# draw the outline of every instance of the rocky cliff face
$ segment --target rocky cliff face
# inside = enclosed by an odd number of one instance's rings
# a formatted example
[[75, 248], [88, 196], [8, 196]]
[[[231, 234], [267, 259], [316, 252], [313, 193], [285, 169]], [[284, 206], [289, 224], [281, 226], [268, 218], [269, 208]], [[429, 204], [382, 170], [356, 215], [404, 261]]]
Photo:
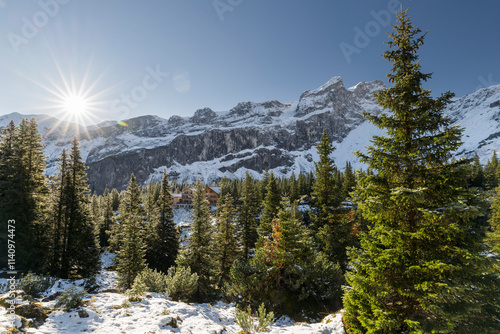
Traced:
[[[215, 112], [209, 108], [198, 109], [192, 117], [171, 116], [168, 120], [155, 116], [143, 116], [122, 121], [118, 124], [108, 122], [83, 128], [73, 124], [56, 124], [57, 120], [46, 116], [37, 115], [49, 159], [48, 173], [55, 172], [57, 157], [63, 147], [68, 147], [71, 139], [75, 133], [81, 133], [82, 156], [87, 160], [90, 187], [100, 193], [107, 186], [123, 189], [127, 184], [132, 172], [140, 183], [160, 179], [163, 168], [179, 179], [194, 182], [198, 177], [208, 182], [224, 177], [244, 177], [245, 170], [258, 177], [266, 168], [281, 176], [312, 170], [317, 156], [315, 146], [325, 128], [337, 148], [333, 156], [338, 166], [343, 167], [346, 160], [358, 165], [352, 152], [368, 146], [372, 134], [381, 134], [379, 129], [364, 121], [362, 112], [377, 113], [382, 111], [373, 98], [373, 92], [384, 87], [382, 81], [362, 82], [351, 88], [345, 88], [341, 78], [335, 77], [317, 89], [304, 92], [297, 102], [285, 103], [273, 100], [259, 103], [243, 101], [228, 111]], [[457, 99], [449, 106], [447, 113], [458, 124], [465, 127], [463, 150], [458, 154], [467, 156], [477, 149], [485, 162], [500, 142], [500, 86], [493, 86]], [[12, 114], [0, 117], [0, 126], [5, 125], [11, 117], [17, 122], [22, 115]], [[70, 130], [63, 131], [68, 125]]]

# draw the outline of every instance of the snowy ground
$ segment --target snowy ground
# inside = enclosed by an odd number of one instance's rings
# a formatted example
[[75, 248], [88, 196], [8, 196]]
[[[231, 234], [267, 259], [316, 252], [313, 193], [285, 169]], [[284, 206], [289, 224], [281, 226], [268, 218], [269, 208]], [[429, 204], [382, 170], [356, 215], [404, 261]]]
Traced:
[[[87, 296], [87, 305], [68, 312], [56, 308], [39, 328], [26, 328], [25, 333], [42, 334], [62, 333], [66, 334], [79, 333], [92, 333], [118, 334], [129, 333], [133, 334], [144, 333], [238, 333], [241, 329], [235, 322], [235, 304], [227, 304], [220, 302], [216, 304], [190, 304], [172, 301], [161, 294], [149, 293], [140, 301], [132, 302], [127, 306], [127, 297], [123, 294], [108, 291], [115, 288], [116, 274], [107, 269], [111, 264], [111, 257], [109, 253], [105, 253], [103, 257], [103, 268], [96, 280], [101, 286], [98, 292]], [[343, 334], [344, 332], [340, 314], [327, 316], [322, 322], [310, 324], [304, 323], [295, 323], [287, 318], [278, 319], [269, 329], [268, 333], [300, 333]], [[48, 296], [58, 291], [62, 291], [73, 283], [78, 286], [82, 285], [83, 281], [58, 280], [51, 289], [44, 294]], [[6, 327], [11, 325], [5, 308], [0, 307], [0, 334], [7, 333]], [[45, 307], [54, 308], [55, 301], [39, 303]], [[20, 326], [20, 318], [16, 315], [16, 324]], [[7, 279], [0, 279], [0, 284], [7, 283]], [[0, 298], [5, 298], [9, 294], [3, 294]]]

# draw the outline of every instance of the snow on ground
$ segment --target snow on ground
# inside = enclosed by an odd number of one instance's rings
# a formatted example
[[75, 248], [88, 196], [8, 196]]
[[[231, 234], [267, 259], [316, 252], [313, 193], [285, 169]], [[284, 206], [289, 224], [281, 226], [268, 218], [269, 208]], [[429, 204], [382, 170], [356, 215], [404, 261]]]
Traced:
[[[172, 301], [163, 294], [151, 293], [143, 297], [141, 301], [129, 302], [124, 294], [111, 292], [116, 286], [116, 273], [108, 269], [112, 263], [113, 254], [105, 252], [102, 257], [102, 269], [97, 277], [97, 281], [101, 286], [97, 293], [87, 295], [85, 306], [67, 312], [60, 309], [54, 309], [43, 325], [37, 328], [26, 328], [24, 332], [35, 334], [51, 334], [62, 333], [66, 334], [87, 333], [121, 334], [128, 333], [134, 334], [151, 333], [191, 333], [195, 334], [210, 333], [238, 333], [241, 329], [235, 322], [235, 305], [221, 302], [212, 305], [208, 304], [185, 303]], [[302, 334], [310, 333], [335, 334], [344, 334], [341, 313], [328, 316], [318, 323], [296, 323], [287, 317], [282, 317], [269, 327], [268, 333], [275, 334], [287, 333]], [[82, 289], [84, 281], [58, 280], [43, 296], [48, 296], [64, 289], [73, 284]], [[7, 333], [6, 327], [10, 326], [5, 307], [0, 307], [0, 334]], [[54, 308], [56, 301], [40, 302], [42, 306]], [[16, 325], [21, 326], [20, 318], [16, 316]], [[178, 213], [179, 217], [186, 217], [187, 213]], [[6, 283], [7, 279], [0, 279], [0, 284]], [[5, 298], [9, 294], [2, 294], [0, 298]], [[178, 222], [185, 218], [179, 218]]]

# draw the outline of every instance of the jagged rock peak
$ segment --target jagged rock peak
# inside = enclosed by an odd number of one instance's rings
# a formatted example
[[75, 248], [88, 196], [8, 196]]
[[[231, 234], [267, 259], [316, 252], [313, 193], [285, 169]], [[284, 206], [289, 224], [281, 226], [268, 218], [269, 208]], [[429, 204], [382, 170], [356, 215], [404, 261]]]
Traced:
[[214, 120], [217, 116], [217, 114], [211, 109], [207, 107], [205, 108], [199, 109], [195, 112], [193, 117], [190, 118], [191, 122], [197, 124], [205, 124], [209, 123]]
[[249, 102], [241, 102], [231, 109], [230, 108], [229, 114], [232, 115], [242, 115], [246, 114], [252, 110], [254, 105], [252, 102], [248, 101]]

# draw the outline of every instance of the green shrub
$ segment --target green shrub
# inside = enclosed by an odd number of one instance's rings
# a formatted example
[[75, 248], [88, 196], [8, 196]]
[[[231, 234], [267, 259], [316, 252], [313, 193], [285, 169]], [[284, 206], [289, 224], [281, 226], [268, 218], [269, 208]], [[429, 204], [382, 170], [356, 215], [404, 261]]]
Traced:
[[55, 307], [59, 307], [63, 306], [67, 312], [68, 311], [73, 308], [81, 306], [84, 299], [87, 293], [85, 290], [79, 290], [76, 286], [72, 285], [64, 290], [62, 294], [57, 299]]
[[147, 268], [141, 272], [137, 275], [132, 286], [130, 295], [140, 296], [147, 292], [152, 292], [163, 293], [167, 291], [167, 286], [166, 282], [167, 276], [161, 272]]
[[191, 273], [190, 267], [170, 267], [166, 279], [167, 291], [172, 300], [179, 301], [185, 301], [189, 300], [191, 296], [195, 293], [198, 287], [198, 275], [195, 273]]
[[274, 314], [273, 312], [266, 313], [265, 307], [263, 303], [259, 307], [257, 314], [257, 321], [252, 317], [251, 313], [251, 309], [250, 304], [246, 311], [237, 310], [236, 314], [235, 321], [242, 329], [244, 334], [249, 334], [267, 331], [267, 327], [273, 322]]
[[30, 272], [26, 275], [22, 276], [19, 281], [19, 289], [23, 290], [26, 294], [34, 298], [40, 298], [43, 292], [49, 289], [55, 283], [56, 279], [49, 276], [39, 275], [34, 274]]

